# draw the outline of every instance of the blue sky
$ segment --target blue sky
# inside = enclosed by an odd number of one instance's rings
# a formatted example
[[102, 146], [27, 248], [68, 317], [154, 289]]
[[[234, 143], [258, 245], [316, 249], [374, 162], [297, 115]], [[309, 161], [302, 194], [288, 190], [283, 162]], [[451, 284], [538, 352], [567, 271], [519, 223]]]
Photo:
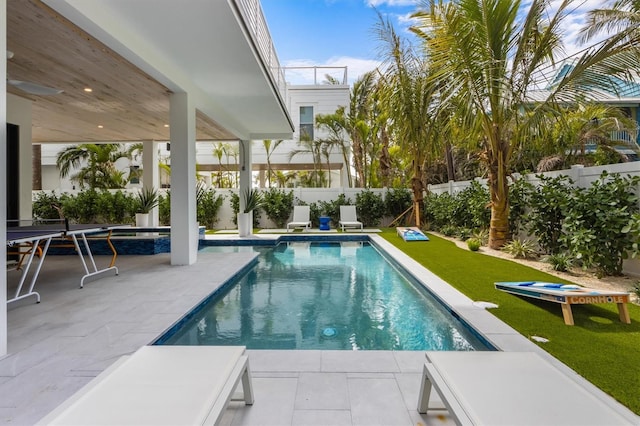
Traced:
[[[262, 7], [282, 66], [347, 66], [349, 81], [352, 82], [365, 72], [373, 69], [380, 63], [376, 52], [379, 44], [372, 30], [378, 21], [374, 8], [393, 23], [397, 31], [401, 33], [407, 28], [409, 15], [415, 10], [419, 0], [261, 0]], [[567, 54], [575, 53], [579, 48], [576, 44], [576, 35], [583, 22], [584, 12], [596, 7], [602, 7], [602, 0], [577, 1], [572, 14], [565, 20], [564, 37]], [[287, 81], [296, 79], [287, 73]], [[523, 6], [529, 2], [524, 0]]]

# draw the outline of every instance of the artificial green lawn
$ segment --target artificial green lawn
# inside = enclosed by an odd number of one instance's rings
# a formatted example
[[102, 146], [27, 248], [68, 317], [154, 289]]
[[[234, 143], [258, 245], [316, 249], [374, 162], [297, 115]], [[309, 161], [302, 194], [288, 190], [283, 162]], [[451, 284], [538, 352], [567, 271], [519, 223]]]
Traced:
[[489, 311], [525, 336], [539, 336], [550, 340], [546, 343], [536, 343], [541, 347], [636, 413], [640, 415], [640, 399], [638, 395], [640, 388], [640, 306], [628, 304], [632, 324], [620, 323], [616, 304], [572, 306], [575, 326], [564, 325], [560, 304], [519, 297], [494, 289], [494, 283], [498, 281], [541, 281], [564, 282], [556, 277], [518, 263], [458, 248], [453, 242], [431, 235], [429, 242], [406, 242], [396, 235], [395, 229], [384, 229], [381, 235], [390, 242], [444, 280], [473, 300], [497, 303], [499, 307]]

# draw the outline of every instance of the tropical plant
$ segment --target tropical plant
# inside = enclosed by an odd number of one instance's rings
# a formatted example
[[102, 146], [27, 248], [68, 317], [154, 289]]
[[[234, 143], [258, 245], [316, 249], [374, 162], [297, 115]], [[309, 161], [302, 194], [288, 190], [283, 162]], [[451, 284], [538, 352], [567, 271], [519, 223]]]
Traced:
[[158, 206], [159, 214], [159, 221], [161, 225], [167, 226], [171, 224], [171, 194], [169, 190], [163, 195], [159, 195], [159, 202]]
[[479, 124], [482, 129], [483, 156], [488, 166], [491, 208], [490, 247], [499, 249], [509, 238], [509, 221], [508, 176], [513, 152], [520, 145], [548, 112], [557, 108], [558, 102], [574, 101], [584, 92], [603, 85], [611, 85], [611, 78], [616, 75], [627, 76], [631, 74], [630, 67], [637, 66], [637, 61], [631, 61], [630, 46], [622, 43], [622, 37], [611, 37], [603, 43], [587, 49], [550, 85], [547, 98], [535, 104], [531, 104], [531, 92], [543, 68], [554, 62], [554, 54], [561, 50], [561, 34], [572, 0], [564, 0], [557, 5], [544, 0], [535, 0], [526, 4], [527, 10], [520, 10], [521, 2], [512, 0], [463, 0], [452, 2], [433, 0], [427, 9], [413, 15], [421, 23], [412, 29], [423, 41], [433, 69], [438, 70], [433, 76], [441, 85], [443, 91], [440, 95], [443, 105], [455, 103], [466, 127], [474, 128]]
[[[395, 222], [403, 219], [406, 214], [412, 207], [412, 196], [411, 191], [405, 188], [393, 188], [387, 190], [384, 198], [386, 214], [392, 217]], [[399, 223], [404, 224], [404, 221]]]
[[622, 273], [623, 260], [628, 257], [628, 251], [632, 250], [634, 241], [631, 235], [624, 231], [634, 213], [639, 213], [638, 197], [635, 193], [640, 177], [623, 177], [617, 174], [610, 174], [603, 172], [599, 179], [586, 189], [579, 188], [573, 191], [568, 201], [569, 208], [565, 218], [561, 241], [575, 258], [582, 263], [584, 268], [594, 267], [599, 275], [618, 275]]
[[218, 220], [218, 215], [224, 200], [224, 195], [216, 195], [216, 191], [212, 189], [206, 189], [203, 184], [198, 184], [196, 192], [197, 214], [197, 221], [208, 229], [213, 229]]
[[158, 194], [157, 190], [152, 187], [143, 187], [136, 195], [136, 213], [150, 213], [151, 210], [158, 206], [159, 201]]
[[286, 191], [275, 188], [271, 188], [263, 194], [263, 199], [264, 197], [263, 209], [268, 217], [273, 221], [278, 228], [284, 228], [291, 214], [293, 207], [294, 195], [292, 191]]
[[368, 226], [378, 226], [385, 213], [385, 205], [381, 195], [368, 190], [364, 190], [356, 195], [356, 208], [358, 213], [358, 217], [365, 227]]
[[284, 140], [274, 140], [266, 139], [262, 141], [266, 153], [267, 169], [267, 181], [268, 187], [271, 187], [272, 183], [271, 156], [275, 150]]
[[434, 120], [436, 116], [436, 106], [440, 102], [438, 85], [434, 78], [434, 68], [411, 48], [409, 44], [398, 36], [391, 24], [380, 16], [377, 31], [380, 40], [384, 43], [385, 67], [382, 73], [382, 86], [381, 99], [389, 119], [393, 124], [393, 133], [396, 141], [410, 159], [411, 186], [413, 194], [415, 226], [421, 227], [423, 196], [426, 188], [425, 184], [424, 167], [428, 156], [436, 154], [440, 150], [438, 132]]
[[481, 241], [476, 238], [472, 238], [474, 237], [467, 239], [466, 243], [470, 251], [478, 251], [482, 245]]
[[544, 253], [553, 254], [558, 253], [564, 249], [561, 240], [565, 216], [570, 208], [570, 195], [573, 189], [574, 181], [568, 176], [547, 177], [539, 174], [540, 184], [530, 189], [529, 196], [529, 208], [525, 216], [526, 228], [530, 234], [536, 236], [539, 244]]
[[[323, 187], [325, 182], [324, 175], [322, 172], [322, 142], [318, 140], [314, 140], [305, 135], [301, 135], [300, 139], [297, 144], [299, 148], [289, 152], [289, 162], [296, 156], [301, 154], [305, 155], [310, 154], [313, 162], [313, 168], [312, 172], [308, 173], [308, 179], [305, 180], [301, 179], [304, 186], [315, 187]], [[300, 178], [304, 177], [304, 173], [299, 173]]]
[[61, 204], [60, 199], [53, 191], [49, 193], [42, 191], [37, 194], [32, 204], [32, 215], [33, 219], [41, 219], [48, 220], [61, 218], [59, 209]]
[[131, 153], [124, 149], [120, 144], [114, 143], [107, 144], [83, 144], [70, 146], [61, 151], [57, 154], [56, 163], [62, 178], [67, 177], [71, 173], [72, 169], [78, 169], [78, 172], [70, 176], [71, 180], [78, 183], [81, 189], [87, 187], [97, 189], [111, 189], [124, 188], [128, 181], [124, 176], [124, 172], [117, 170], [115, 166], [117, 160], [123, 158], [131, 158]]
[[243, 213], [249, 213], [262, 207], [263, 203], [263, 194], [259, 190], [251, 188], [247, 188], [243, 193], [244, 209]]
[[[348, 142], [345, 137], [346, 127], [346, 120], [345, 107], [340, 106], [333, 114], [317, 114], [315, 118], [318, 129], [327, 131], [328, 137], [320, 139], [325, 151], [329, 152], [331, 147], [337, 147], [342, 155], [344, 166], [349, 167], [350, 163], [349, 158], [351, 150]], [[347, 173], [348, 184], [349, 188], [353, 186], [351, 173]]]
[[573, 265], [574, 259], [570, 253], [566, 252], [561, 252], [559, 253], [551, 254], [545, 257], [544, 260], [545, 262], [550, 264], [553, 270], [557, 271], [564, 272], [568, 271]]
[[520, 259], [526, 259], [535, 258], [537, 254], [534, 243], [532, 241], [524, 239], [515, 239], [504, 245], [501, 249], [502, 251], [511, 255], [515, 258]]

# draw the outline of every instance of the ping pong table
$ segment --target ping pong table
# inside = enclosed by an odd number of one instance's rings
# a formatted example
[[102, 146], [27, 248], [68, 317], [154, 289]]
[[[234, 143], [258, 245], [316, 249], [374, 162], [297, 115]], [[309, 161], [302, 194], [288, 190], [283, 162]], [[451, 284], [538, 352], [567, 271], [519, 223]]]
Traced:
[[[63, 236], [63, 232], [52, 227], [48, 226], [28, 226], [26, 227], [13, 227], [7, 228], [6, 243], [10, 248], [15, 247], [15, 251], [11, 251], [23, 257], [27, 257], [26, 263], [22, 263], [23, 258], [16, 264], [16, 269], [22, 269], [22, 271], [17, 288], [13, 297], [7, 297], [7, 303], [23, 299], [32, 296], [36, 296], [37, 303], [41, 302], [39, 293], [34, 291], [34, 287], [51, 242], [53, 238], [58, 238]], [[29, 274], [35, 256], [41, 243], [43, 241], [43, 246], [40, 253], [40, 258], [30, 280], [28, 287], [23, 294], [24, 284]], [[20, 247], [27, 245], [27, 251], [21, 251]]]
[[[22, 269], [22, 273], [14, 297], [8, 298], [7, 302], [13, 302], [34, 295], [40, 303], [40, 295], [34, 291], [35, 284], [48, 250], [52, 245], [56, 247], [73, 247], [80, 258], [85, 273], [80, 280], [80, 288], [84, 288], [84, 283], [87, 278], [112, 270], [118, 275], [119, 271], [115, 264], [117, 253], [110, 239], [113, 229], [121, 227], [124, 225], [83, 224], [70, 224], [67, 219], [63, 222], [53, 224], [7, 227], [7, 246], [12, 247], [26, 246], [28, 250], [21, 252], [17, 250], [18, 255], [27, 256], [27, 260]], [[102, 238], [106, 240], [113, 254], [109, 266], [99, 269], [96, 264], [88, 241], [91, 235], [106, 234]], [[40, 258], [27, 289], [23, 293], [23, 287], [31, 268], [35, 254], [41, 250]], [[18, 267], [22, 266], [22, 258], [18, 263]]]

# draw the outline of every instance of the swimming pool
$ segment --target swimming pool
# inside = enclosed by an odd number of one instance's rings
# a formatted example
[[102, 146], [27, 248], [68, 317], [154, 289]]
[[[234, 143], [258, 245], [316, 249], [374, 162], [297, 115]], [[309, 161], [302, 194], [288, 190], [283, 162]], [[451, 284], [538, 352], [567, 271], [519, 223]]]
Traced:
[[158, 339], [156, 344], [193, 345], [244, 345], [251, 349], [396, 350], [490, 350], [486, 342], [460, 321], [441, 303], [390, 262], [370, 243], [361, 241], [321, 242], [282, 242], [275, 247], [238, 247], [232, 248], [210, 247], [205, 251], [252, 250], [259, 252], [258, 261], [247, 273], [222, 288]]

